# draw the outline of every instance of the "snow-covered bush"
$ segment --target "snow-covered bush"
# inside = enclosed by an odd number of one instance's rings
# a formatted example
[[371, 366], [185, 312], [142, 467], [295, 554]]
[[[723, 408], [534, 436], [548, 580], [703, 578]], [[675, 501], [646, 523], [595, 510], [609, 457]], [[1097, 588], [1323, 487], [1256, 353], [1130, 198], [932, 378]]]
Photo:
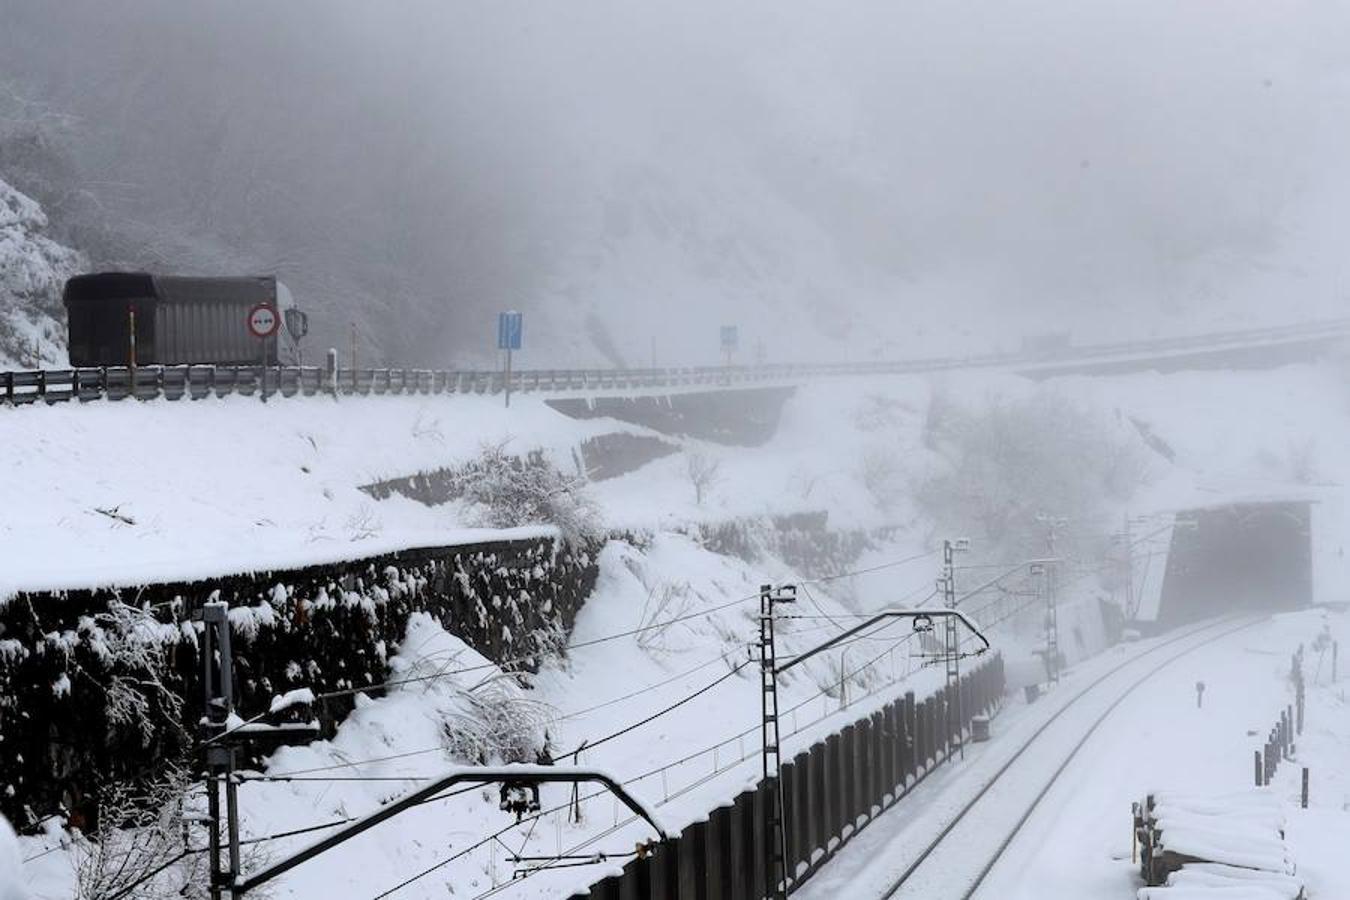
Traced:
[[[200, 825], [201, 810], [194, 808], [205, 803], [186, 765], [177, 763], [166, 766], [152, 781], [140, 784], [111, 784], [105, 788], [100, 799], [101, 828], [95, 838], [75, 832], [70, 846], [75, 873], [75, 895], [78, 900], [105, 900], [127, 896], [149, 900], [204, 900], [208, 897], [209, 859], [197, 849], [205, 845], [207, 835]], [[243, 855], [245, 871], [267, 862], [260, 844], [246, 845]]]
[[95, 640], [100, 644], [110, 663], [108, 677], [101, 680], [106, 694], [106, 714], [110, 727], [139, 733], [143, 745], [149, 745], [161, 723], [181, 731], [183, 699], [164, 682], [170, 674], [165, 647], [177, 638], [176, 629], [162, 624], [146, 611], [116, 600], [109, 603], [107, 611], [94, 617]]
[[575, 546], [597, 536], [599, 529], [598, 510], [585, 491], [585, 479], [567, 475], [550, 462], [541, 451], [535, 450], [523, 456], [509, 454], [504, 443], [484, 445], [478, 456], [459, 472], [460, 494], [468, 508], [468, 514], [486, 527], [505, 528], [534, 524], [550, 524], [557, 527], [568, 544]]
[[464, 712], [449, 714], [443, 728], [446, 751], [455, 759], [478, 764], [500, 763], [537, 762], [545, 744], [544, 734], [554, 712], [547, 705], [526, 695], [513, 678], [499, 674], [470, 688], [457, 691]]

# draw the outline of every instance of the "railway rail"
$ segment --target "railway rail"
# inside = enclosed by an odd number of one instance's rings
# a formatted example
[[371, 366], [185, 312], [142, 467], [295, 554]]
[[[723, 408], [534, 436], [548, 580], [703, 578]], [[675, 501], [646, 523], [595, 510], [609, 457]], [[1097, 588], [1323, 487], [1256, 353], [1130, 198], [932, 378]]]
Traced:
[[[968, 900], [976, 895], [987, 877], [1044, 798], [1102, 724], [1134, 691], [1164, 668], [1192, 652], [1229, 635], [1259, 624], [1263, 619], [1246, 617], [1237, 624], [1231, 619], [1205, 623], [1160, 642], [1116, 665], [1078, 690], [1071, 699], [1040, 725], [957, 812], [880, 897], [884, 898], [911, 896], [958, 896]], [[995, 789], [1008, 785], [1027, 752], [1040, 743], [1043, 735], [1066, 714], [1079, 709], [1078, 702], [1142, 660], [1180, 644], [1181, 650], [1165, 654], [1160, 661], [1129, 681], [1095, 717], [1026, 804], [1010, 827], [993, 831], [988, 820], [977, 821], [974, 815]], [[933, 877], [949, 885], [956, 870], [969, 874], [959, 893], [934, 893]], [[929, 871], [941, 873], [930, 878]], [[942, 858], [951, 853], [952, 859]]]
[[[1221, 353], [1240, 349], [1326, 343], [1350, 334], [1350, 318], [1279, 327], [1222, 332], [1145, 341], [1100, 344], [1047, 353], [996, 353], [966, 357], [932, 357], [907, 360], [837, 363], [623, 369], [526, 369], [510, 373], [511, 391], [525, 393], [582, 393], [619, 390], [725, 388], [788, 383], [829, 377], [919, 373], [978, 368], [1006, 368], [1025, 373], [1051, 373], [1078, 365], [1191, 353]], [[335, 369], [312, 366], [240, 366], [190, 365], [14, 370], [0, 372], [0, 404], [14, 405], [107, 399], [196, 399], [233, 394], [291, 397], [321, 395], [498, 394], [507, 388], [506, 376], [500, 371], [397, 368]]]

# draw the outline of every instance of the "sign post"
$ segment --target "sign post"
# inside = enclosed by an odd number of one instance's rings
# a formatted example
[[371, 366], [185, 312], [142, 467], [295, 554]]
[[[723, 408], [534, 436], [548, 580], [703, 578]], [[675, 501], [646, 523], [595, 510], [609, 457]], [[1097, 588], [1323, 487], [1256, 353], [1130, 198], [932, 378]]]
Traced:
[[730, 366], [732, 361], [732, 355], [738, 348], [738, 326], [732, 325], [722, 325], [720, 331], [720, 336], [721, 348], [725, 357], [725, 365]]
[[515, 311], [499, 312], [497, 344], [498, 350], [505, 350], [504, 379], [505, 405], [508, 409], [510, 404], [512, 351], [521, 349], [522, 343], [523, 321], [523, 314]]
[[275, 309], [267, 303], [260, 303], [250, 308], [247, 319], [247, 326], [250, 333], [260, 341], [261, 355], [260, 382], [260, 397], [262, 402], [266, 402], [266, 379], [268, 339], [274, 335], [278, 329], [280, 321]]

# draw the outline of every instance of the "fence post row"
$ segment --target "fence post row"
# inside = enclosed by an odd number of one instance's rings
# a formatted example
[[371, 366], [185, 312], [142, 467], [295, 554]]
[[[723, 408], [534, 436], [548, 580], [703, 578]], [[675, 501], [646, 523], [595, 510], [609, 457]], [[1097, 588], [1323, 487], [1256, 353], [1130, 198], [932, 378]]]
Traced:
[[[843, 727], [781, 765], [780, 778], [784, 791], [788, 846], [785, 870], [796, 886], [816, 871], [858, 830], [902, 798], [915, 783], [945, 759], [946, 708], [955, 698], [946, 687], [918, 703], [912, 691], [894, 700], [882, 710]], [[573, 899], [648, 898], [652, 900], [743, 900], [767, 896], [763, 862], [773, 836], [765, 833], [765, 805], [772, 802], [763, 781], [661, 845], [647, 858], [630, 861], [621, 874], [604, 878]], [[962, 721], [953, 724], [962, 733], [975, 715], [989, 715], [1004, 693], [1003, 659], [996, 655], [963, 676], [959, 684], [968, 701], [961, 706]]]

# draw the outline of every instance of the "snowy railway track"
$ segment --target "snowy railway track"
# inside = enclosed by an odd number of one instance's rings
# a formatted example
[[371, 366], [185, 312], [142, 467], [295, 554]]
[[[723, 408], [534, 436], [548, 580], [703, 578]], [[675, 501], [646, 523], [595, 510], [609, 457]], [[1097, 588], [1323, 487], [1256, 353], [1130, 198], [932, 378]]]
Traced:
[[[1264, 621], [1261, 617], [1244, 617], [1236, 625], [1231, 617], [1207, 623], [1160, 642], [1116, 665], [1081, 688], [1073, 697], [1041, 724], [957, 812], [881, 896], [883, 900], [908, 897], [951, 897], [972, 898], [1044, 798], [1102, 724], [1132, 693], [1170, 664], [1207, 645]], [[1066, 722], [1085, 709], [1098, 710], [1046, 778], [1043, 767], [1045, 757], [1026, 753], [1036, 746], [1055, 747], [1046, 737], [1056, 724]], [[1180, 643], [1182, 648], [1167, 654], [1117, 691], [1105, 707], [1081, 702], [1103, 692], [1098, 689], [1121, 680], [1118, 676]]]

